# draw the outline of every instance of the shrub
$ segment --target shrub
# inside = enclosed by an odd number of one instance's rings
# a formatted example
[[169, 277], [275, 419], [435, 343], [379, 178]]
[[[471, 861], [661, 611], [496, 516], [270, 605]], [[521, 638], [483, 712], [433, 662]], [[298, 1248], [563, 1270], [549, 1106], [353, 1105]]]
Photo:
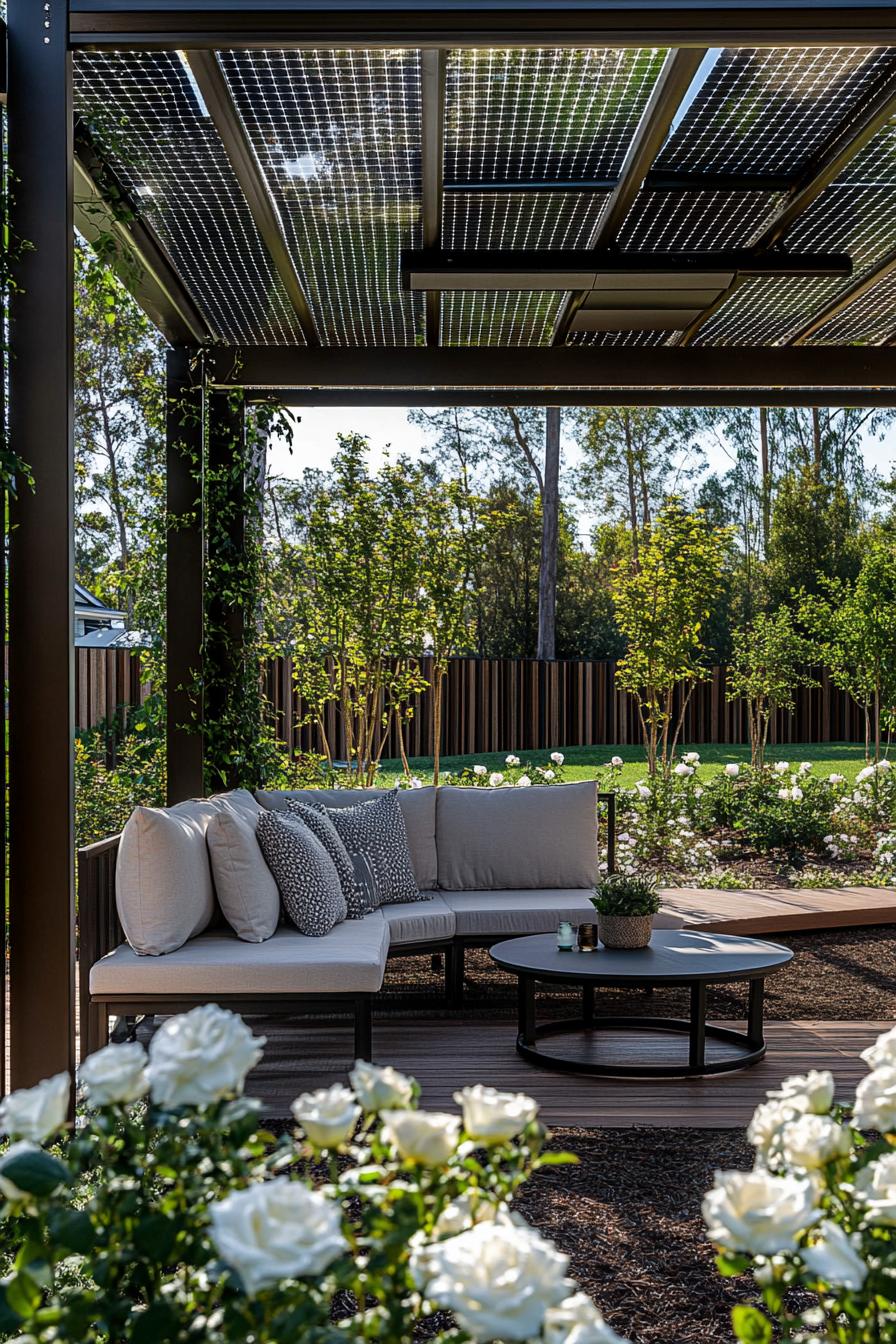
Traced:
[[631, 876], [623, 874], [614, 874], [603, 879], [596, 885], [592, 903], [598, 913], [607, 916], [643, 916], [655, 914], [660, 908], [661, 901], [656, 888], [655, 880], [642, 876]]
[[574, 1159], [542, 1152], [546, 1136], [531, 1098], [478, 1085], [456, 1093], [462, 1116], [418, 1110], [416, 1083], [392, 1069], [356, 1063], [350, 1088], [339, 1085], [300, 1096], [292, 1105], [298, 1131], [277, 1139], [259, 1124], [259, 1103], [241, 1097], [245, 1076], [260, 1057], [262, 1044], [237, 1016], [211, 1004], [167, 1021], [151, 1040], [148, 1057], [140, 1044], [112, 1045], [85, 1060], [79, 1079], [87, 1107], [73, 1132], [65, 1126], [72, 1080], [64, 1073], [0, 1102], [0, 1124], [14, 1142], [0, 1158], [0, 1192], [6, 1201], [0, 1234], [5, 1276], [0, 1284], [0, 1336], [42, 1344], [54, 1340], [126, 1341], [130, 1344], [321, 1343], [366, 1339], [401, 1344], [420, 1338], [420, 1323], [439, 1310], [453, 1312], [456, 1329], [429, 1320], [425, 1338], [458, 1341], [530, 1341], [623, 1344], [567, 1276], [568, 1259], [510, 1209], [516, 1190], [543, 1164]]

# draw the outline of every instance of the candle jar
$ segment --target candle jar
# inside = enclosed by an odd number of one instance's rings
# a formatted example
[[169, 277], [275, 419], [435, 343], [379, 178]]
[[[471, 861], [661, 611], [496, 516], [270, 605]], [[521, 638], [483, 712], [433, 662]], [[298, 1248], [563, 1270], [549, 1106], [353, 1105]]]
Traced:
[[597, 932], [597, 925], [594, 923], [583, 923], [578, 926], [578, 947], [580, 952], [592, 952], [596, 950], [598, 941]]
[[575, 930], [570, 922], [564, 920], [558, 925], [557, 934], [557, 946], [559, 951], [571, 951], [575, 948], [576, 939]]

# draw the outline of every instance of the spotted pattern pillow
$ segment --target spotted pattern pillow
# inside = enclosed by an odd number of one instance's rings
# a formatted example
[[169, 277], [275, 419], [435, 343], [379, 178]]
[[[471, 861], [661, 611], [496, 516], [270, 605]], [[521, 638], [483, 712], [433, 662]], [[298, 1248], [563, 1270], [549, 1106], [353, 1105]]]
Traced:
[[362, 918], [369, 910], [376, 907], [377, 902], [373, 905], [366, 903], [359, 888], [351, 858], [335, 826], [327, 813], [319, 807], [310, 805], [300, 799], [286, 798], [287, 812], [302, 821], [321, 843], [333, 861], [340, 880], [342, 891], [346, 901], [348, 919]]
[[374, 875], [381, 905], [431, 900], [431, 892], [419, 892], [411, 863], [405, 824], [395, 790], [378, 798], [350, 807], [325, 809], [350, 854], [363, 853], [368, 859]]
[[264, 856], [277, 884], [286, 915], [300, 932], [311, 937], [323, 937], [338, 923], [346, 918], [347, 908], [338, 873], [332, 859], [320, 841], [298, 818], [281, 813], [262, 812], [257, 820], [256, 836]]

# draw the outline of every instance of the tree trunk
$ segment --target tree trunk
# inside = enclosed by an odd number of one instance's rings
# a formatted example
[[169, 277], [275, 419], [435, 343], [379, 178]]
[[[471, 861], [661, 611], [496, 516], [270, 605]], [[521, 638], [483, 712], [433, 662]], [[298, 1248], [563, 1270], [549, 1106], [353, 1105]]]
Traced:
[[767, 407], [760, 407], [759, 412], [761, 491], [762, 542], [763, 556], [767, 559], [770, 528], [771, 496], [771, 488], [769, 454], [768, 423], [768, 411]]
[[821, 482], [822, 470], [822, 450], [820, 413], [819, 408], [813, 407], [811, 412], [812, 422], [812, 433], [813, 455], [812, 468], [815, 482]]
[[560, 433], [561, 413], [559, 407], [548, 407], [546, 413], [544, 484], [542, 503], [542, 535], [539, 577], [539, 601], [537, 658], [541, 660], [554, 660], [556, 645], [556, 600], [558, 560], [559, 499]]
[[436, 787], [439, 783], [442, 719], [442, 705], [443, 671], [434, 667], [433, 672], [432, 693], [433, 715], [433, 783]]

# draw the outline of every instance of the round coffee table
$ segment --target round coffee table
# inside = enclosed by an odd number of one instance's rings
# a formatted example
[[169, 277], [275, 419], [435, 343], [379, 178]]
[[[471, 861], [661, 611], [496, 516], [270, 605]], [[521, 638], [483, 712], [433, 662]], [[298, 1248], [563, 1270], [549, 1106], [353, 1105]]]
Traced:
[[[516, 1051], [529, 1062], [554, 1070], [623, 1077], [688, 1077], [727, 1072], [752, 1065], [764, 1056], [763, 1007], [765, 977], [787, 964], [794, 956], [788, 948], [759, 939], [679, 929], [654, 931], [649, 948], [637, 950], [558, 951], [554, 934], [518, 937], [493, 945], [490, 955], [498, 966], [518, 977], [519, 1026]], [[690, 988], [690, 1020], [645, 1016], [594, 1016], [594, 990], [604, 987], [649, 989], [683, 985]], [[743, 1032], [706, 1023], [706, 986], [735, 981], [749, 982], [747, 1030]], [[582, 987], [582, 1017], [536, 1025], [535, 992], [537, 981]], [[639, 1061], [626, 1058], [616, 1037], [611, 1058], [603, 1057], [601, 1033], [652, 1033], [651, 1058]], [[540, 1042], [561, 1036], [575, 1037], [575, 1053], [554, 1053], [539, 1047]], [[687, 1036], [687, 1052], [675, 1052], [672, 1041], [683, 1034]], [[715, 1047], [717, 1042], [733, 1048], [722, 1052]], [[707, 1040], [712, 1044], [711, 1057], [707, 1057]]]

